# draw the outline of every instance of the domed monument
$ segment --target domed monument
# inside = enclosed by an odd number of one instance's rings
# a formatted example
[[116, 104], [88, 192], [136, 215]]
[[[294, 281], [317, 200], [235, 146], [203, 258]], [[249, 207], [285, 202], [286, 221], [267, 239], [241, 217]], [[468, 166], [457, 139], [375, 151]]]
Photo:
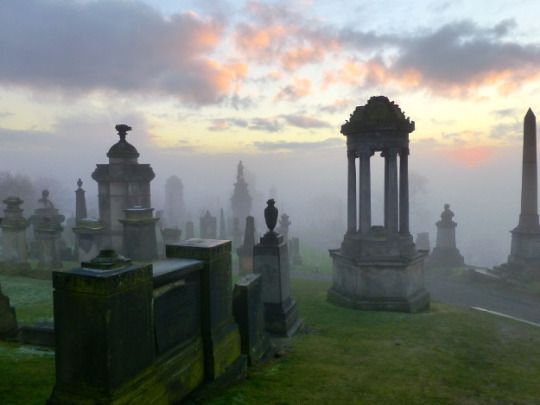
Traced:
[[[333, 285], [328, 292], [328, 301], [357, 309], [414, 312], [428, 307], [430, 298], [424, 287], [423, 269], [425, 252], [417, 252], [409, 227], [409, 194], [408, 173], [409, 133], [414, 131], [415, 125], [401, 110], [398, 105], [383, 96], [370, 98], [366, 105], [357, 107], [348, 120], [341, 128], [341, 132], [347, 139], [348, 177], [347, 220], [348, 228], [340, 249], [330, 250], [334, 268]], [[384, 180], [384, 226], [373, 226], [371, 222], [371, 186], [370, 159], [376, 152], [380, 152], [385, 161]], [[358, 157], [359, 163], [359, 193], [356, 189], [356, 161]], [[399, 177], [398, 172], [398, 155], [399, 159]]]

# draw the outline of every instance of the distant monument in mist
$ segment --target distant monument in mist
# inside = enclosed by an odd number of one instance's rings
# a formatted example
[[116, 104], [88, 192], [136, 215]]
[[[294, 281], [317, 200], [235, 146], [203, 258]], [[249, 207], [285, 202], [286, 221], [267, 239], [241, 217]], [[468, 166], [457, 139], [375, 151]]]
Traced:
[[185, 212], [184, 193], [182, 180], [178, 176], [173, 175], [166, 180], [165, 189], [165, 216], [164, 220], [167, 228], [181, 228], [185, 220]]
[[508, 262], [494, 269], [503, 275], [525, 280], [540, 279], [540, 228], [538, 212], [537, 159], [536, 118], [530, 107], [524, 118], [522, 178], [521, 203], [521, 211], [517, 227], [512, 230], [511, 252], [508, 258]]
[[238, 229], [240, 235], [243, 233], [246, 217], [250, 215], [252, 207], [252, 198], [249, 192], [247, 183], [244, 174], [244, 166], [241, 160], [237, 167], [237, 174], [232, 196], [230, 200], [233, 219], [237, 217], [240, 228]]
[[464, 266], [464, 258], [460, 253], [456, 246], [456, 241], [455, 230], [458, 224], [453, 220], [454, 214], [449, 204], [445, 204], [443, 212], [441, 214], [441, 219], [436, 223], [437, 229], [437, 234], [436, 245], [428, 259], [427, 262], [430, 266], [453, 267]]
[[[398, 105], [383, 96], [370, 98], [366, 105], [357, 107], [349, 119], [340, 129], [347, 140], [348, 176], [347, 207], [348, 228], [340, 249], [330, 250], [333, 263], [333, 284], [328, 293], [328, 300], [333, 303], [357, 309], [414, 312], [429, 307], [430, 297], [424, 287], [423, 263], [426, 252], [417, 252], [409, 228], [409, 192], [408, 171], [409, 135], [415, 128], [414, 122], [404, 115]], [[371, 226], [371, 185], [370, 158], [376, 152], [380, 152], [384, 160], [384, 226]], [[359, 190], [357, 193], [356, 164], [359, 159]], [[398, 172], [398, 155], [399, 159], [399, 177]]]

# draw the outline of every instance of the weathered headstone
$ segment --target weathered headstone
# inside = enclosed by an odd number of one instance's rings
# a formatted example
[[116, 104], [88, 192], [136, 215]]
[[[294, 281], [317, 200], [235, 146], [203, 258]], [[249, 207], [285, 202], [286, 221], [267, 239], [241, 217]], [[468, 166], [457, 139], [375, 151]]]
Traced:
[[162, 237], [165, 245], [172, 244], [180, 243], [181, 239], [182, 232], [180, 229], [176, 228], [162, 228], [161, 231]]
[[417, 237], [415, 243], [416, 247], [418, 251], [423, 251], [428, 252], [431, 250], [430, 246], [429, 233], [427, 232], [422, 232], [417, 234]]
[[429, 265], [434, 266], [451, 267], [464, 266], [464, 259], [457, 248], [456, 243], [455, 230], [457, 223], [452, 220], [454, 214], [450, 209], [450, 205], [445, 203], [443, 212], [441, 214], [441, 220], [436, 223], [437, 229], [437, 236], [436, 245], [428, 259]]
[[[399, 106], [383, 96], [370, 98], [366, 105], [358, 106], [341, 128], [341, 132], [347, 139], [348, 177], [347, 197], [348, 227], [340, 249], [329, 250], [333, 263], [333, 284], [328, 293], [328, 300], [336, 304], [358, 309], [414, 312], [428, 308], [430, 300], [429, 295], [425, 289], [423, 268], [425, 253], [417, 252], [409, 228], [409, 192], [408, 171], [409, 135], [415, 128], [414, 122], [404, 115]], [[384, 182], [384, 226], [371, 226], [371, 186], [370, 157], [379, 150], [385, 161]], [[356, 162], [359, 157], [359, 192], [357, 195]], [[399, 158], [399, 177], [398, 172], [398, 154]]]
[[53, 203], [49, 199], [49, 194], [48, 190], [43, 190], [42, 194], [42, 198], [38, 200], [38, 207], [35, 211], [34, 215], [30, 219], [32, 223], [34, 232], [34, 238], [37, 244], [38, 254], [38, 269], [45, 270], [57, 269], [62, 267], [61, 254], [61, 236], [63, 228], [61, 225], [65, 218], [64, 216], [59, 214]]
[[296, 333], [301, 324], [298, 314], [296, 303], [290, 293], [290, 273], [288, 253], [288, 247], [282, 236], [274, 231], [277, 221], [278, 213], [274, 199], [269, 199], [264, 212], [265, 220], [268, 230], [254, 249], [254, 273], [261, 274], [263, 282], [263, 300], [265, 311], [265, 319], [266, 331], [276, 336], [291, 336]]
[[29, 225], [29, 221], [23, 217], [23, 211], [20, 206], [24, 201], [17, 197], [9, 197], [3, 201], [6, 206], [4, 210], [4, 217], [1, 222], [2, 236], [2, 258], [6, 266], [14, 266], [18, 269], [23, 270], [29, 270], [30, 266], [28, 262], [28, 257], [26, 231]]
[[77, 188], [75, 192], [76, 194], [76, 206], [75, 215], [76, 221], [80, 221], [88, 217], [87, 211], [85, 195], [85, 191], [82, 187], [83, 183], [80, 177], [77, 182]]
[[246, 219], [246, 223], [244, 237], [244, 241], [242, 246], [236, 249], [239, 261], [239, 272], [241, 275], [248, 274], [253, 272], [253, 249], [255, 245], [255, 226], [254, 217], [248, 216]]
[[200, 218], [200, 235], [202, 239], [217, 239], [217, 218], [212, 216], [208, 210], [207, 210], [204, 216]]
[[295, 266], [297, 266], [302, 265], [303, 261], [300, 252], [300, 242], [298, 237], [292, 237], [289, 243], [290, 248], [289, 248], [291, 256], [291, 264]]
[[265, 331], [264, 308], [262, 300], [262, 279], [260, 274], [249, 274], [242, 277], [239, 281], [235, 283], [233, 294], [233, 308], [235, 319], [239, 326], [242, 345], [242, 353], [248, 356], [248, 365], [255, 365], [267, 356], [273, 350], [269, 338]]
[[160, 219], [153, 216], [153, 209], [137, 206], [123, 210], [126, 218], [119, 220], [123, 226], [123, 240], [124, 252], [127, 257], [137, 261], [150, 261], [158, 258], [156, 234], [156, 222]]

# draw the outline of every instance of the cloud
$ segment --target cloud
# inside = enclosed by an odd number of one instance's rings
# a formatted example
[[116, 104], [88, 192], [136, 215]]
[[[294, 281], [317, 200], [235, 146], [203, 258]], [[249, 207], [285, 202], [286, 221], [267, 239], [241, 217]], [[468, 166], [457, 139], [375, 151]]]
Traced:
[[517, 121], [512, 123], [500, 123], [493, 126], [490, 131], [489, 137], [495, 139], [520, 139], [522, 135], [522, 124]]
[[276, 100], [283, 100], [294, 101], [307, 96], [311, 93], [311, 81], [307, 79], [301, 78], [294, 78], [293, 83], [284, 87], [278, 92], [274, 98]]
[[55, 133], [47, 131], [41, 131], [29, 129], [24, 130], [3, 128], [0, 127], [0, 146], [4, 149], [17, 149], [29, 146], [33, 148], [53, 148], [56, 143], [61, 141], [62, 137], [55, 134]]
[[344, 111], [348, 109], [353, 109], [354, 105], [352, 100], [347, 98], [339, 98], [341, 99], [336, 99], [333, 103], [326, 105], [320, 106], [319, 109], [321, 112], [334, 113]]
[[210, 56], [220, 43], [224, 28], [224, 21], [216, 19], [202, 17], [190, 12], [165, 17], [153, 8], [138, 1], [112, 1], [100, 0], [85, 2], [27, 0], [0, 2], [0, 85], [19, 86], [73, 93], [78, 92], [107, 91], [142, 94], [163, 94], [179, 98], [190, 103], [201, 104], [213, 103], [232, 90], [247, 75], [247, 67], [244, 63], [213, 60]]
[[277, 132], [281, 130], [282, 124], [275, 118], [255, 118], [251, 120], [249, 127], [250, 130], [255, 130], [269, 132]]
[[207, 128], [211, 131], [222, 131], [227, 130], [233, 127], [238, 127], [245, 128], [248, 126], [248, 122], [246, 120], [233, 118], [222, 118], [220, 119], [215, 119], [211, 121], [211, 125]]
[[254, 146], [258, 149], [262, 151], [293, 151], [302, 150], [306, 151], [310, 150], [327, 149], [337, 147], [343, 147], [344, 143], [342, 139], [333, 138], [329, 138], [324, 140], [315, 142], [301, 142], [279, 141], [274, 142], [260, 141], [254, 142]]
[[288, 124], [296, 127], [305, 128], [327, 128], [331, 126], [327, 122], [323, 121], [311, 116], [300, 115], [296, 114], [291, 114], [289, 115], [284, 115], [282, 116]]

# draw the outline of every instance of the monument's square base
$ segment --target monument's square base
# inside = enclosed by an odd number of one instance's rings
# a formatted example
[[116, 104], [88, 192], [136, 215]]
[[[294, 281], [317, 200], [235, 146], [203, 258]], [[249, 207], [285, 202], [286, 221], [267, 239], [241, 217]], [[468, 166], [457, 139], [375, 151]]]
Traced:
[[432, 252], [430, 256], [426, 259], [426, 265], [432, 266], [449, 267], [455, 267], [464, 266], [464, 257], [460, 253], [458, 249], [445, 248], [441, 248], [435, 247]]
[[280, 337], [290, 337], [294, 335], [302, 325], [302, 321], [299, 317], [296, 302], [293, 298], [289, 298], [286, 302], [277, 304], [266, 303], [264, 304], [265, 310], [265, 320], [266, 330], [271, 336]]
[[343, 255], [341, 250], [331, 250], [330, 254], [333, 260], [333, 285], [328, 292], [328, 301], [335, 304], [356, 309], [368, 310], [408, 312], [417, 312], [429, 308], [430, 296], [424, 287], [423, 263], [425, 254], [418, 253], [410, 258], [371, 261], [367, 260], [360, 261]]

